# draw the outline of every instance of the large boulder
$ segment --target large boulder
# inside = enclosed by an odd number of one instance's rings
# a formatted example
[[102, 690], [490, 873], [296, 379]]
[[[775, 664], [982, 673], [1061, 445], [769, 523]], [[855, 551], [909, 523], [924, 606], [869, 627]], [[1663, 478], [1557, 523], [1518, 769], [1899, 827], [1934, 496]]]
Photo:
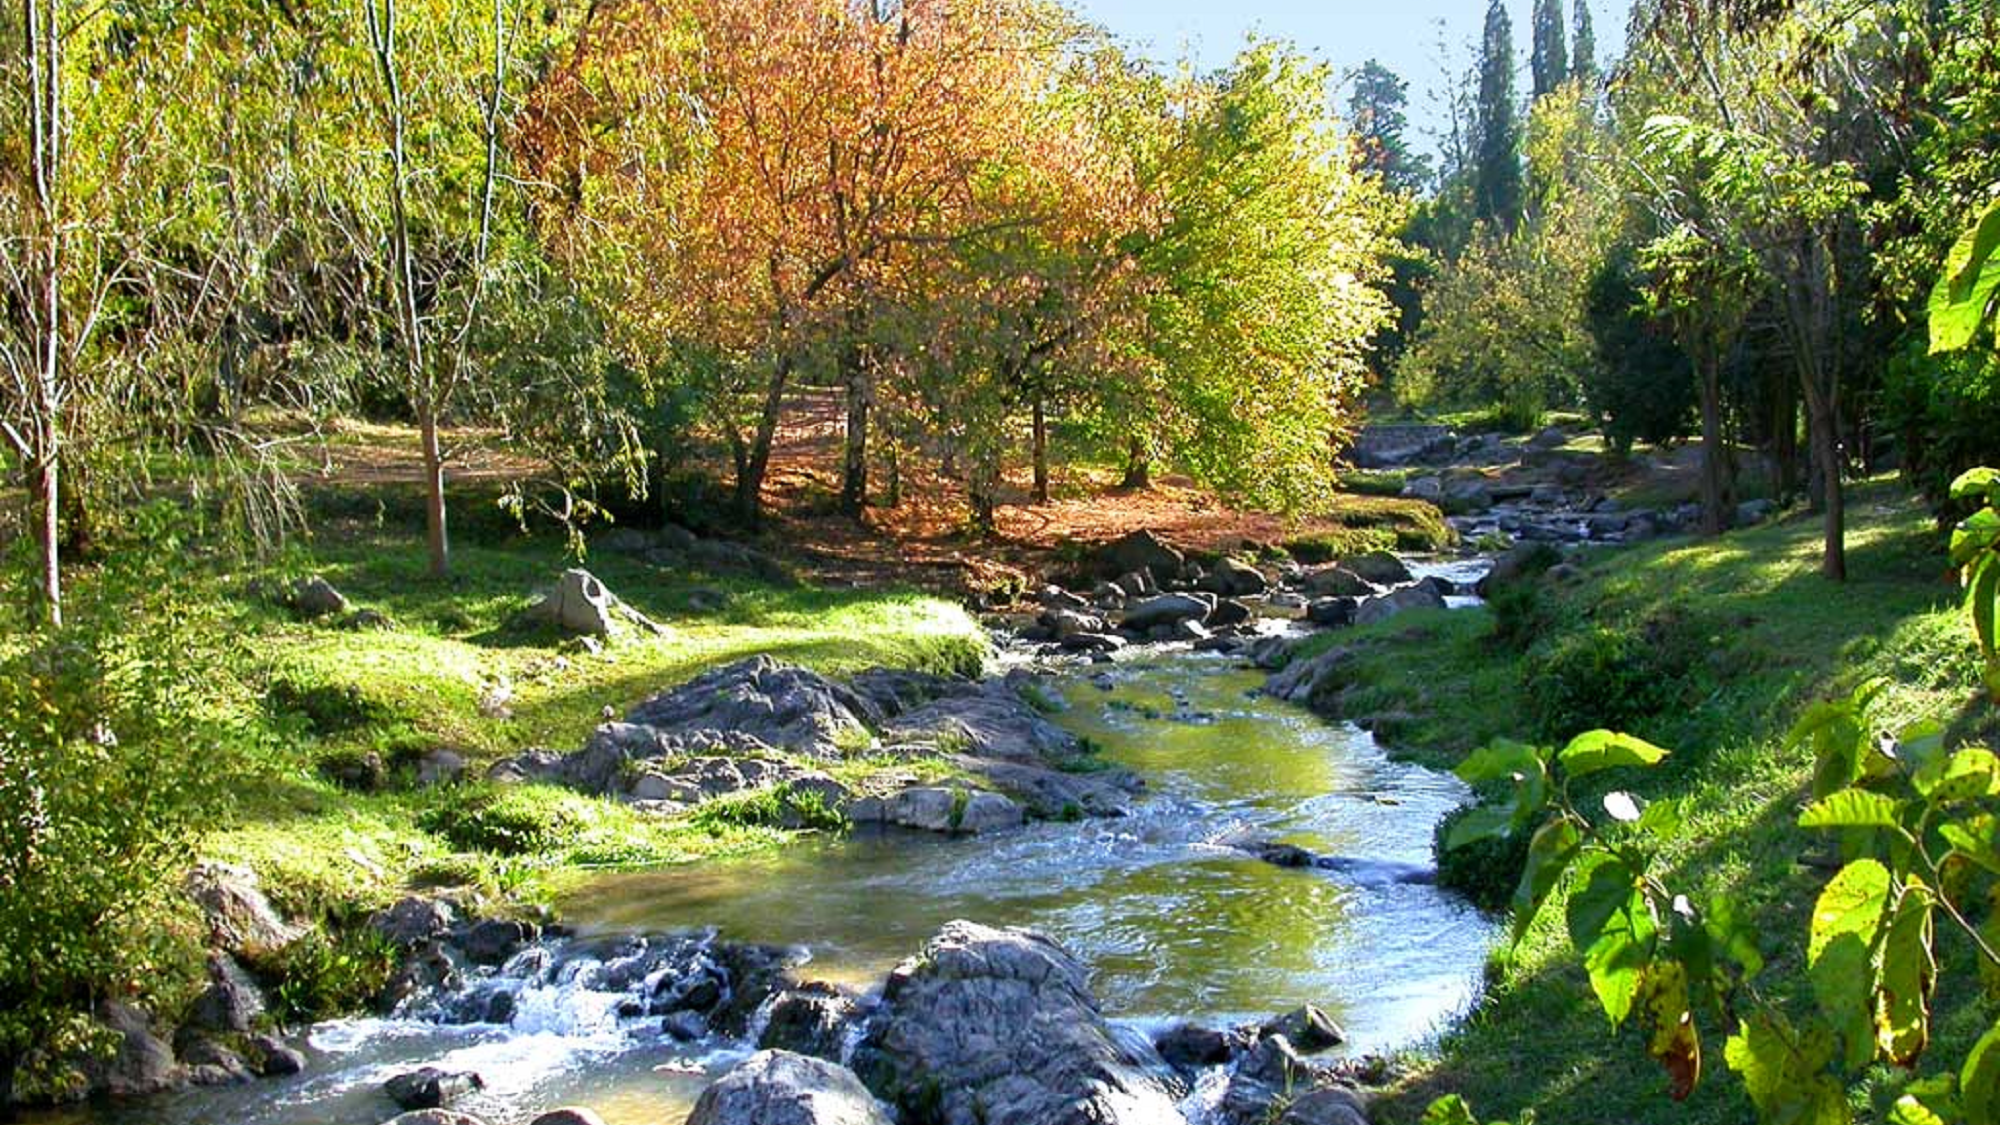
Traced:
[[1127, 607], [1121, 622], [1125, 629], [1143, 633], [1160, 626], [1170, 626], [1182, 620], [1203, 620], [1215, 609], [1213, 596], [1178, 593], [1157, 595], [1134, 602]]
[[393, 1076], [383, 1086], [390, 1099], [403, 1109], [414, 1110], [441, 1108], [462, 1097], [483, 1088], [485, 1083], [479, 1075], [469, 1072], [446, 1071], [435, 1067], [423, 1067], [417, 1070]]
[[1185, 558], [1180, 551], [1162, 541], [1148, 529], [1129, 533], [1098, 548], [1096, 554], [1097, 570], [1108, 578], [1136, 572], [1147, 572], [1157, 584], [1179, 579], [1185, 566]]
[[783, 1050], [838, 1062], [846, 1029], [859, 1010], [853, 999], [831, 984], [812, 980], [786, 990], [775, 997], [769, 1008], [768, 1018], [757, 1042], [759, 1048]]
[[884, 736], [894, 742], [935, 746], [975, 758], [1035, 762], [1066, 758], [1079, 752], [1076, 737], [1055, 724], [1022, 697], [1023, 685], [1012, 678], [970, 686], [897, 716], [883, 725]]
[[999, 930], [954, 920], [929, 942], [921, 955], [897, 967], [884, 986], [881, 1010], [855, 1055], [855, 1068], [878, 1094], [908, 1114], [939, 1125], [1172, 1125], [1184, 1122], [1164, 1081], [1112, 1033], [1089, 990], [1084, 967], [1045, 936], [1020, 929]]
[[256, 875], [247, 868], [216, 862], [198, 863], [188, 875], [185, 887], [188, 896], [198, 905], [206, 921], [211, 943], [228, 953], [255, 963], [278, 956], [303, 934], [304, 930], [284, 922], [261, 891]]
[[1335, 647], [1312, 657], [1292, 660], [1268, 678], [1264, 690], [1273, 697], [1299, 703], [1308, 703], [1319, 694], [1322, 685], [1330, 675], [1352, 658], [1352, 651], [1344, 647]]
[[834, 759], [841, 758], [843, 745], [870, 737], [865, 719], [875, 713], [869, 702], [856, 692], [820, 675], [761, 655], [714, 669], [644, 701], [627, 713], [626, 724], [685, 739], [699, 732], [753, 739], [764, 744], [812, 757]]
[[347, 598], [343, 595], [322, 576], [315, 575], [301, 580], [294, 585], [290, 593], [290, 602], [295, 612], [299, 617], [310, 620], [341, 614], [348, 610], [350, 604]]
[[1308, 572], [1304, 582], [1305, 588], [1312, 594], [1319, 597], [1363, 597], [1371, 595], [1377, 591], [1377, 586], [1362, 577], [1349, 568], [1338, 564], [1331, 564]]
[[1215, 565], [1201, 580], [1200, 589], [1225, 597], [1236, 597], [1260, 595], [1269, 589], [1269, 581], [1261, 571], [1247, 563], [1226, 557], [1218, 561]]
[[1363, 579], [1378, 586], [1395, 586], [1414, 581], [1414, 576], [1405, 563], [1394, 554], [1386, 551], [1374, 551], [1349, 560], [1345, 563], [1349, 570]]
[[264, 999], [255, 982], [227, 952], [216, 950], [209, 954], [207, 965], [208, 985], [191, 1006], [188, 1023], [199, 1029], [224, 1033], [248, 1033], [265, 1010]]
[[582, 568], [569, 568], [560, 575], [554, 589], [530, 609], [530, 616], [548, 623], [567, 633], [608, 638], [622, 635], [629, 627], [656, 634], [665, 632], [663, 628], [621, 601], [594, 575]]
[[1386, 593], [1362, 600], [1356, 608], [1353, 624], [1363, 626], [1377, 623], [1411, 610], [1443, 608], [1446, 604], [1436, 585], [1426, 582], [1395, 589]]
[[97, 1020], [109, 1034], [110, 1050], [104, 1054], [91, 1054], [81, 1061], [89, 1089], [118, 1098], [154, 1093], [173, 1087], [180, 1076], [171, 1047], [155, 1033], [149, 1018], [143, 1010], [118, 1001], [107, 1001], [98, 1006]]
[[851, 1071], [835, 1063], [783, 1051], [763, 1050], [747, 1059], [705, 1090], [687, 1120], [687, 1125], [891, 1125], [891, 1119]]

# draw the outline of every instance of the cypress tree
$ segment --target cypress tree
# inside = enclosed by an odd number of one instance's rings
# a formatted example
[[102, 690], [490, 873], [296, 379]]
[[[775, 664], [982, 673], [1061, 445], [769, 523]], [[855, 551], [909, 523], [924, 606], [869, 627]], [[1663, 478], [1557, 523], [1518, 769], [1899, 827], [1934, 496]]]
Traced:
[[1490, 0], [1482, 45], [1478, 101], [1476, 107], [1477, 146], [1476, 150], [1475, 209], [1478, 218], [1511, 231], [1521, 211], [1522, 177], [1518, 156], [1520, 127], [1514, 92], [1514, 59], [1511, 21], [1502, 0]]
[[1588, 0], [1578, 0], [1574, 15], [1574, 31], [1572, 43], [1572, 53], [1571, 76], [1588, 88], [1597, 85], [1598, 73], [1594, 32], [1591, 13]]
[[1568, 51], [1565, 35], [1565, 22], [1562, 0], [1534, 0], [1531, 57], [1534, 97], [1538, 99], [1560, 87], [1568, 78]]

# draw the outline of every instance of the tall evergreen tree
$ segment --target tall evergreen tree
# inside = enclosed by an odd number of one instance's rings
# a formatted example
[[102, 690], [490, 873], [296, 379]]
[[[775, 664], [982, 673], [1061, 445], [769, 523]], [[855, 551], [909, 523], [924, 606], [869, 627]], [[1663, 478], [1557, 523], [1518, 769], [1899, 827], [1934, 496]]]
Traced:
[[1520, 124], [1514, 89], [1514, 56], [1511, 22], [1503, 0], [1491, 0], [1486, 17], [1480, 64], [1479, 93], [1476, 107], [1477, 157], [1475, 184], [1475, 212], [1480, 219], [1512, 231], [1520, 213], [1522, 200], [1522, 177], [1519, 159]]
[[1405, 138], [1408, 83], [1376, 59], [1370, 59], [1353, 73], [1354, 87], [1349, 100], [1350, 123], [1362, 146], [1365, 165], [1377, 172], [1390, 187], [1399, 191], [1415, 191], [1423, 185], [1430, 172], [1428, 159], [1411, 151]]
[[1574, 15], [1574, 29], [1572, 43], [1571, 77], [1588, 88], [1597, 85], [1599, 76], [1592, 16], [1588, 0], [1578, 0]]
[[[1565, 32], [1565, 21], [1562, 0], [1535, 0], [1533, 15], [1531, 61], [1534, 97], [1538, 99], [1553, 91], [1568, 80], [1568, 51]], [[1579, 9], [1588, 6], [1580, 0]]]

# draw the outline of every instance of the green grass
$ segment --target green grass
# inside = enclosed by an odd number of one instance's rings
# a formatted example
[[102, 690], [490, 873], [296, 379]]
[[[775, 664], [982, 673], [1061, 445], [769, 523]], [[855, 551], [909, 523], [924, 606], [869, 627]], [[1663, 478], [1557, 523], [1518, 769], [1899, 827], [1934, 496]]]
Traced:
[[1315, 514], [1313, 525], [1284, 540], [1280, 546], [1300, 562], [1314, 564], [1380, 550], [1426, 553], [1443, 550], [1457, 539], [1438, 507], [1423, 501], [1350, 492], [1337, 495], [1325, 509]]
[[[1827, 843], [1794, 826], [1810, 765], [1808, 753], [1783, 747], [1783, 734], [1806, 703], [1846, 692], [1867, 676], [1894, 680], [1879, 717], [1889, 727], [1926, 715], [1948, 721], [1957, 740], [1993, 742], [2000, 720], [1978, 692], [1978, 659], [1925, 511], [1897, 488], [1879, 482], [1854, 490], [1847, 585], [1833, 586], [1817, 575], [1818, 524], [1806, 515], [1703, 543], [1679, 540], [1593, 555], [1576, 585], [1550, 591], [1528, 643], [1497, 641], [1491, 611], [1410, 614], [1365, 630], [1325, 635], [1306, 653], [1341, 644], [1355, 653], [1327, 687], [1331, 707], [1376, 729], [1401, 755], [1446, 769], [1494, 737], [1552, 739], [1528, 687], [1556, 649], [1588, 630], [1632, 631], [1660, 651], [1675, 650], [1668, 704], [1635, 720], [1633, 729], [1676, 753], [1659, 771], [1607, 780], [1650, 798], [1683, 798], [1687, 822], [1665, 848], [1669, 884], [1699, 903], [1723, 894], [1748, 908], [1772, 963], [1759, 985], [1782, 1003], [1798, 1003], [1808, 908], [1826, 875], [1798, 862]], [[1691, 1101], [1677, 1106], [1633, 1033], [1612, 1034], [1560, 929], [1565, 892], [1559, 892], [1511, 959], [1495, 958], [1484, 1003], [1448, 1033], [1406, 1088], [1383, 1100], [1377, 1121], [1414, 1122], [1434, 1095], [1461, 1092], [1483, 1119], [1510, 1119], [1532, 1106], [1541, 1122], [1741, 1122], [1754, 1117], [1736, 1077], [1721, 1064], [1721, 1029], [1705, 1026], [1706, 1078]], [[1940, 1065], [1961, 1058], [1979, 1029], [1972, 989], [1946, 987], [1934, 1053]], [[1878, 1100], [1896, 1083], [1885, 1076], [1856, 1098]]]

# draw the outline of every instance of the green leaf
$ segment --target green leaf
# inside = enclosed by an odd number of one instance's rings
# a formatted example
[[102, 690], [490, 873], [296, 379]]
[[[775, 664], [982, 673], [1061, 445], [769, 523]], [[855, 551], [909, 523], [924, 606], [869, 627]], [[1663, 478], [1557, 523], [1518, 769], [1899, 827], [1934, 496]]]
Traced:
[[1873, 951], [1887, 905], [1891, 881], [1889, 871], [1877, 860], [1863, 858], [1845, 866], [1828, 884], [1819, 897], [1812, 917], [1808, 955], [1809, 975], [1818, 1004], [1842, 1034], [1848, 1050], [1847, 1059], [1851, 1067], [1863, 1066], [1874, 1051], [1872, 996], [1874, 987]]
[[1558, 761], [1572, 777], [1580, 777], [1611, 768], [1655, 765], [1667, 756], [1667, 751], [1636, 737], [1606, 730], [1594, 730], [1575, 736], [1558, 755]]
[[1965, 566], [1982, 553], [1992, 550], [2000, 541], [2000, 510], [1989, 507], [1975, 512], [1956, 526], [1951, 537], [1949, 551], [1951, 562], [1958, 566]]
[[1985, 1033], [1965, 1059], [1959, 1078], [1960, 1108], [1967, 1125], [2000, 1125], [2000, 1025], [1996, 1025]]
[[1444, 847], [1448, 852], [1482, 840], [1499, 837], [1511, 832], [1517, 809], [1512, 801], [1499, 804], [1477, 806], [1454, 823], [1445, 836]]
[[1858, 789], [1845, 789], [1814, 802], [1801, 813], [1797, 824], [1804, 828], [1896, 827], [1898, 803], [1885, 795]]
[[1967, 577], [1966, 609], [1972, 620], [1982, 653], [1991, 661], [2000, 645], [2000, 560], [1989, 553], [1981, 556], [1970, 565]]
[[1941, 824], [1938, 830], [1943, 839], [1951, 846], [1951, 854], [1960, 856], [1990, 873], [2000, 874], [2000, 834], [2000, 821], [1990, 814], [1981, 813]]
[[1512, 779], [1525, 774], [1543, 771], [1542, 759], [1535, 748], [1524, 744], [1502, 740], [1493, 743], [1474, 752], [1455, 768], [1454, 773], [1469, 784], [1476, 785], [1495, 780]]
[[1936, 976], [1933, 949], [1932, 895], [1922, 882], [1912, 878], [1899, 899], [1883, 939], [1876, 1022], [1878, 1053], [1898, 1066], [1912, 1066], [1929, 1043], [1929, 1000]]
[[1456, 1094], [1451, 1094], [1433, 1101], [1427, 1108], [1421, 1121], [1421, 1125], [1480, 1125], [1462, 1097]]
[[1571, 944], [1578, 950], [1587, 950], [1601, 937], [1614, 916], [1628, 904], [1638, 887], [1638, 876], [1627, 864], [1613, 856], [1598, 854], [1586, 860], [1581, 884], [1570, 896], [1565, 910]]
[[1633, 889], [1624, 904], [1603, 923], [1595, 940], [1584, 951], [1584, 964], [1594, 992], [1614, 1028], [1622, 1025], [1629, 1016], [1635, 1003], [1644, 970], [1652, 962], [1658, 933], [1657, 925], [1642, 890]]
[[1727, 953], [1742, 968], [1745, 979], [1752, 978], [1763, 970], [1764, 959], [1758, 944], [1759, 929], [1742, 916], [1736, 903], [1727, 896], [1716, 896], [1703, 916], [1703, 925], [1708, 929], [1712, 942]]
[[1974, 500], [1983, 497], [1993, 497], [2000, 492], [2000, 469], [1988, 467], [1976, 467], [1966, 471], [1954, 480], [1950, 487], [1950, 498], [1958, 500]]
[[1920, 793], [1935, 802], [1975, 799], [2000, 795], [2000, 757], [1982, 748], [1968, 748], [1957, 751], [1934, 768], [1918, 772], [1914, 780]]
[[1891, 1125], [1947, 1125], [1947, 1121], [1913, 1096], [1904, 1095], [1892, 1106], [1888, 1119]]
[[1646, 804], [1637, 826], [1639, 831], [1658, 838], [1670, 836], [1678, 832], [1683, 822], [1681, 801], [1675, 800], [1657, 800]]
[[1725, 1060], [1742, 1077], [1748, 1094], [1763, 1120], [1795, 1122], [1799, 1125], [1845, 1125], [1849, 1120], [1842, 1086], [1825, 1071], [1834, 1054], [1832, 1040], [1823, 1028], [1813, 1027], [1802, 1033], [1796, 1032], [1782, 1016], [1766, 1009], [1746, 1018], [1725, 1045]]
[[1932, 354], [1962, 349], [1970, 345], [1990, 316], [1996, 295], [2000, 290], [2000, 258], [1993, 253], [2000, 244], [2000, 202], [1994, 203], [1954, 245], [1928, 302]]
[[1543, 825], [1531, 839], [1524, 871], [1513, 901], [1514, 919], [1513, 930], [1514, 940], [1518, 942], [1574, 857], [1581, 842], [1581, 835], [1576, 825], [1566, 819], [1554, 819]]

